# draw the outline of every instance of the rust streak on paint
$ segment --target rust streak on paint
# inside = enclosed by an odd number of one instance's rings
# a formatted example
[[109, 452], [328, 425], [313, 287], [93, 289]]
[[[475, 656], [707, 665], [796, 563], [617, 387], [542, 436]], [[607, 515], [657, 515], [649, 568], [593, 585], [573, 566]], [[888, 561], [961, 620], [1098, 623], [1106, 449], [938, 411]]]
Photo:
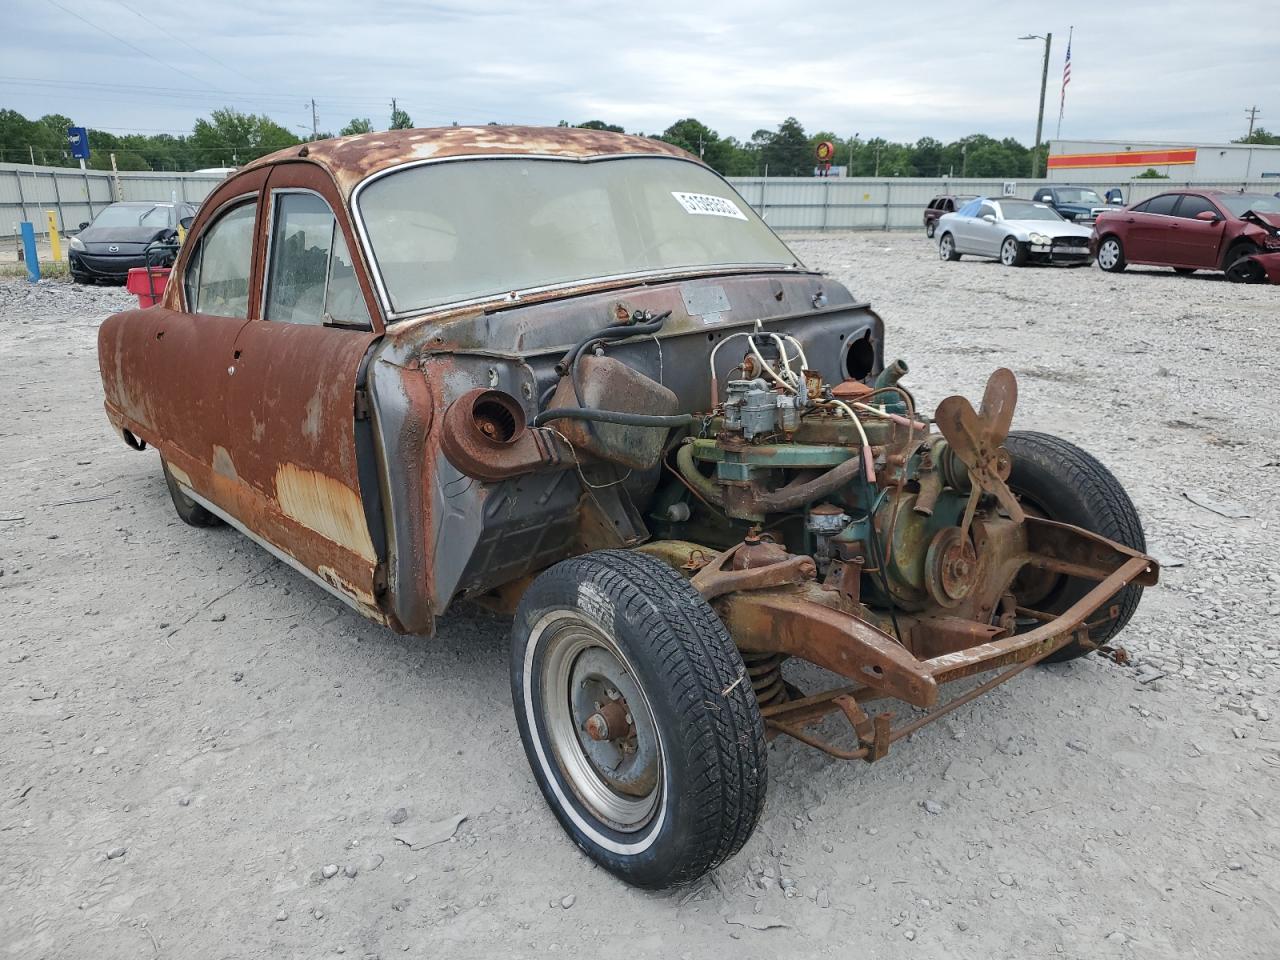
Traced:
[[279, 467], [275, 475], [276, 498], [284, 515], [373, 564], [377, 560], [366, 523], [362, 502], [357, 492], [328, 476], [287, 463]]

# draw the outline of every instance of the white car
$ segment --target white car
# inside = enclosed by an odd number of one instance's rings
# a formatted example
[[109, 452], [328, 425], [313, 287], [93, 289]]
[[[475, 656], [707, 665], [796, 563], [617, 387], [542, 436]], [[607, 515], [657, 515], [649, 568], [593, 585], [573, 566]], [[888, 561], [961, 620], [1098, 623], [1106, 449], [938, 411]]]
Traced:
[[964, 254], [996, 259], [1006, 266], [1021, 266], [1030, 261], [1081, 264], [1090, 263], [1089, 241], [1091, 229], [1065, 220], [1048, 204], [1030, 200], [1011, 198], [976, 198], [957, 211], [940, 217], [936, 229], [939, 256], [942, 260], [957, 261]]

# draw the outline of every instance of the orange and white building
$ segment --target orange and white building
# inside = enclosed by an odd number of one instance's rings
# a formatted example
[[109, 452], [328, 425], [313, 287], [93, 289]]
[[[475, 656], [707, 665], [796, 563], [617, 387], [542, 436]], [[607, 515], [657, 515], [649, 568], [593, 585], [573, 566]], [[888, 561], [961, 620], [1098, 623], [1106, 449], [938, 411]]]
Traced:
[[1123, 141], [1050, 140], [1046, 179], [1059, 182], [1099, 182], [1128, 181], [1151, 169], [1176, 181], [1247, 181], [1275, 178], [1280, 188], [1280, 147], [1248, 144], [1196, 144]]

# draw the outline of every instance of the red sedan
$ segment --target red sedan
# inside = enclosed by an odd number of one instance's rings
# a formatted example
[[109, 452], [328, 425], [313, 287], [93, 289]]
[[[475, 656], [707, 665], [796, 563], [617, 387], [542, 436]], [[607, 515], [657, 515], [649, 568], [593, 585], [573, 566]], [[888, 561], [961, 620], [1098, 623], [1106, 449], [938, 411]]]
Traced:
[[1280, 238], [1242, 217], [1251, 210], [1269, 223], [1280, 225], [1280, 198], [1263, 194], [1190, 189], [1170, 191], [1118, 211], [1099, 214], [1091, 240], [1091, 249], [1101, 270], [1120, 272], [1130, 263], [1172, 267], [1177, 273], [1187, 275], [1201, 269], [1223, 271], [1242, 258], [1280, 249]]

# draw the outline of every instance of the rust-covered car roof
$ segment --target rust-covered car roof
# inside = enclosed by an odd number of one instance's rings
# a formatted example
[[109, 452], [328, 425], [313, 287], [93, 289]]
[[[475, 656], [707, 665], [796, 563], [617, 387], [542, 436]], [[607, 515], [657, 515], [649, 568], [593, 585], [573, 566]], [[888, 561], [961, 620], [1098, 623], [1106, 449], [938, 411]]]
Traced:
[[531, 155], [582, 159], [620, 154], [669, 156], [701, 162], [683, 149], [657, 139], [583, 128], [486, 125], [390, 130], [311, 142], [269, 154], [246, 166], [253, 167], [303, 157], [328, 169], [346, 195], [367, 176], [411, 161], [468, 156], [508, 156]]

